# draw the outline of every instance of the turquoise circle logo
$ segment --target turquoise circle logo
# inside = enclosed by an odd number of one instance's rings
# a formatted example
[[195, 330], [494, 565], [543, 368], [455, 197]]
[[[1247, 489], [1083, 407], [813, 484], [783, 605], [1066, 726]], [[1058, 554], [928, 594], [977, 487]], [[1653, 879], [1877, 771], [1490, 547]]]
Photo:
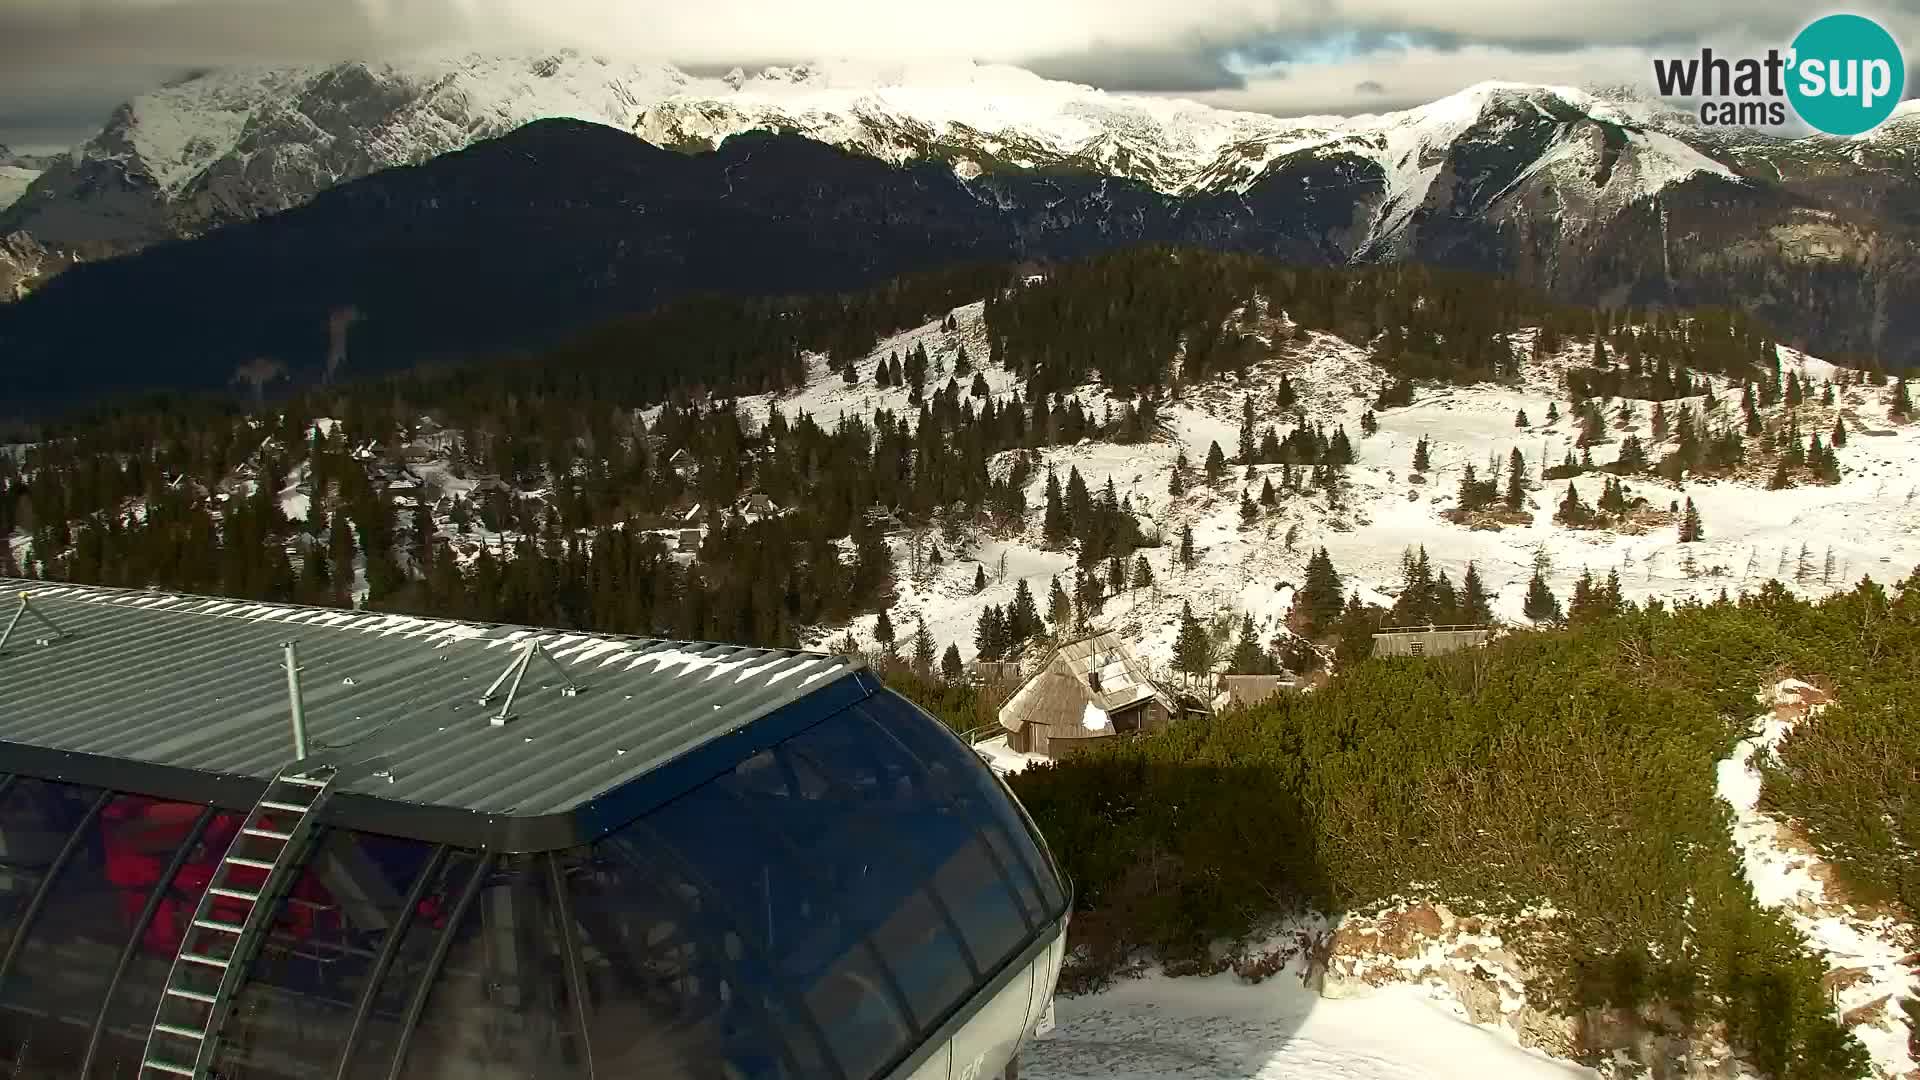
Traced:
[[1813, 128], [1830, 135], [1849, 136], [1867, 132], [1886, 120], [1902, 97], [1906, 70], [1901, 50], [1889, 32], [1872, 19], [1852, 14], [1836, 14], [1823, 17], [1803, 28], [1793, 41], [1787, 94], [1798, 116]]

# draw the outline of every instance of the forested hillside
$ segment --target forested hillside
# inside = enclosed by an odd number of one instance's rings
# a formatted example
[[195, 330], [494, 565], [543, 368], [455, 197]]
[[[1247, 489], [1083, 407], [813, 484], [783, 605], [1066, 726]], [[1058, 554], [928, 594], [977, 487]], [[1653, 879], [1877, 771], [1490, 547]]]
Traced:
[[[1787, 922], [1759, 906], [1743, 874], [1715, 788], [1715, 766], [1746, 733], [1774, 681], [1788, 673], [1824, 686], [1834, 702], [1767, 761], [1764, 805], [1800, 823], [1856, 900], [1920, 911], [1920, 882], [1911, 853], [1920, 842], [1920, 731], [1911, 708], [1920, 662], [1920, 574], [1890, 591], [1870, 582], [1813, 605], [1774, 583], [1730, 603], [1628, 606], [1557, 632], [1516, 634], [1487, 651], [1429, 659], [1359, 661], [1321, 688], [1020, 773], [1013, 782], [1073, 874], [1082, 906], [1078, 978], [1104, 979], [1143, 946], [1184, 969], [1215, 967], [1215, 941], [1255, 936], [1270, 920], [1305, 909], [1340, 912], [1416, 895], [1442, 900], [1461, 913], [1506, 916], [1548, 904], [1559, 918], [1518, 922], [1507, 942], [1539, 967], [1541, 982], [1529, 991], [1593, 1025], [1607, 1008], [1696, 1031], [1722, 1023], [1738, 1049], [1767, 1076], [1815, 1078], [1871, 1075], [1859, 1045], [1832, 1022], [1823, 961], [1808, 955]], [[1920, 1033], [1920, 997], [1902, 1007]]]

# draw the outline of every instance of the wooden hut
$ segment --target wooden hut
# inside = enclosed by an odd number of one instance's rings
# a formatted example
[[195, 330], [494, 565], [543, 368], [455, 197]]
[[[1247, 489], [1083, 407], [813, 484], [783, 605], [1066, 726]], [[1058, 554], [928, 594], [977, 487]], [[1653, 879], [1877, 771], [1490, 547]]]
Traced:
[[1144, 666], [1113, 633], [1102, 633], [1061, 646], [1035, 675], [1026, 680], [999, 711], [1000, 724], [1009, 734], [1009, 745], [1017, 751], [1058, 758], [1128, 733], [1163, 730], [1179, 712], [1172, 700], [1151, 682]]

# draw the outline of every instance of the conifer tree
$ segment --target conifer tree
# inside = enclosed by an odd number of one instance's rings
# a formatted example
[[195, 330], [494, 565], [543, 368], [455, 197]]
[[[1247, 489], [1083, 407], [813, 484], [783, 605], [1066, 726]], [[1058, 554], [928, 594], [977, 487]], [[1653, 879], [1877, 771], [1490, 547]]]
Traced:
[[1180, 629], [1175, 644], [1175, 663], [1178, 670], [1191, 678], [1202, 678], [1211, 669], [1213, 648], [1211, 639], [1194, 615], [1189, 604], [1183, 601]]
[[1889, 401], [1889, 417], [1898, 420], [1907, 420], [1913, 416], [1913, 406], [1905, 378], [1894, 378], [1893, 389]]
[[1835, 448], [1844, 448], [1847, 444], [1847, 432], [1843, 418], [1836, 416], [1830, 444]]
[[1010, 652], [1016, 650], [1025, 644], [1027, 640], [1042, 629], [1038, 607], [1024, 577], [1017, 584], [1014, 598], [1006, 614], [1005, 620], [1007, 645]]
[[1267, 665], [1265, 652], [1258, 640], [1257, 633], [1250, 614], [1243, 613], [1239, 639], [1231, 656], [1229, 671], [1238, 674], [1260, 674], [1265, 672]]
[[1560, 503], [1554, 519], [1559, 523], [1572, 527], [1583, 527], [1592, 521], [1592, 511], [1581, 499], [1574, 484], [1569, 480], [1566, 494]]
[[974, 583], [974, 592], [977, 594], [984, 591], [987, 585], [987, 581], [985, 571], [984, 564], [980, 564], [977, 568]]
[[1256, 505], [1249, 496], [1248, 492], [1243, 488], [1240, 501], [1239, 514], [1242, 526], [1252, 525], [1257, 519], [1258, 513]]
[[1530, 581], [1523, 605], [1523, 612], [1527, 618], [1535, 622], [1557, 622], [1561, 617], [1561, 605], [1549, 588], [1541, 571], [1537, 569]]
[[1297, 401], [1297, 396], [1288, 376], [1283, 373], [1276, 394], [1276, 404], [1278, 409], [1284, 412], [1291, 409]]
[[964, 676], [964, 665], [956, 643], [950, 643], [942, 656], [940, 666], [941, 679], [948, 684], [959, 684]]
[[1472, 624], [1483, 624], [1491, 621], [1490, 601], [1481, 578], [1474, 563], [1470, 561], [1462, 584], [1460, 600], [1461, 614], [1466, 622]]
[[1217, 441], [1212, 441], [1205, 462], [1205, 473], [1209, 483], [1216, 483], [1224, 476], [1225, 466], [1225, 460], [1224, 455]]
[[1056, 634], [1064, 634], [1073, 622], [1073, 604], [1065, 591], [1061, 586], [1056, 575], [1052, 580], [1049, 595], [1049, 621], [1052, 625]]
[[1416, 444], [1413, 455], [1412, 464], [1413, 471], [1417, 473], [1424, 473], [1428, 471], [1431, 465], [1429, 444], [1427, 438], [1422, 436]]
[[1150, 589], [1154, 581], [1152, 570], [1144, 554], [1137, 556], [1133, 569], [1131, 584], [1133, 589]]
[[1004, 617], [1000, 608], [995, 605], [988, 605], [982, 609], [977, 625], [975, 637], [976, 652], [981, 659], [997, 661], [1004, 656], [1006, 644]]
[[1043, 542], [1048, 548], [1057, 549], [1064, 545], [1072, 533], [1072, 523], [1067, 512], [1057, 474], [1050, 469], [1045, 489], [1045, 503], [1043, 515]]
[[914, 672], [924, 678], [931, 678], [935, 658], [935, 644], [922, 619], [919, 623], [915, 632], [912, 645], [912, 662]]
[[874, 632], [874, 637], [886, 657], [890, 659], [895, 655], [896, 636], [894, 627], [887, 611], [883, 608], [877, 617]]
[[1277, 504], [1277, 496], [1272, 486], [1270, 478], [1264, 478], [1259, 500], [1262, 505], [1272, 507]]
[[1546, 416], [1547, 423], [1551, 425], [1559, 420], [1560, 416], [1557, 406], [1557, 402], [1550, 402]]
[[1372, 409], [1368, 409], [1361, 417], [1361, 427], [1364, 436], [1370, 436], [1376, 434], [1378, 430], [1377, 417]]
[[1532, 426], [1524, 408], [1519, 408], [1516, 413], [1514, 424], [1516, 428], [1526, 428]]
[[1194, 542], [1190, 524], [1182, 526], [1179, 557], [1183, 567], [1191, 569], [1195, 564]]
[[1340, 466], [1351, 464], [1355, 459], [1352, 447], [1343, 426], [1338, 426], [1329, 444], [1325, 457], [1326, 464]]
[[1301, 611], [1307, 630], [1316, 636], [1330, 627], [1339, 618], [1343, 600], [1343, 583], [1325, 548], [1321, 547], [1311, 556], [1306, 569], [1305, 581], [1296, 598], [1296, 607]]
[[1116, 595], [1126, 589], [1128, 584], [1128, 573], [1126, 563], [1121, 555], [1115, 554], [1109, 558], [1107, 570], [1107, 586], [1109, 594]]
[[1244, 465], [1254, 463], [1256, 448], [1256, 440], [1254, 420], [1255, 413], [1251, 395], [1243, 398], [1243, 411], [1238, 436], [1238, 462]]
[[975, 372], [969, 391], [969, 396], [978, 399], [985, 399], [989, 397], [991, 392], [983, 373]]
[[1691, 498], [1689, 496], [1685, 501], [1683, 516], [1678, 532], [1678, 538], [1680, 543], [1691, 543], [1704, 539], [1704, 532], [1699, 514]]
[[1507, 485], [1505, 496], [1505, 501], [1509, 510], [1518, 511], [1525, 505], [1525, 480], [1527, 473], [1524, 458], [1521, 451], [1516, 447], [1511, 450], [1509, 458]]
[[843, 382], [847, 385], [856, 385], [859, 380], [857, 365], [850, 359], [841, 365], [841, 374]]
[[1185, 493], [1187, 475], [1190, 467], [1183, 449], [1177, 453], [1175, 462], [1171, 472], [1168, 490], [1170, 495], [1177, 497]]

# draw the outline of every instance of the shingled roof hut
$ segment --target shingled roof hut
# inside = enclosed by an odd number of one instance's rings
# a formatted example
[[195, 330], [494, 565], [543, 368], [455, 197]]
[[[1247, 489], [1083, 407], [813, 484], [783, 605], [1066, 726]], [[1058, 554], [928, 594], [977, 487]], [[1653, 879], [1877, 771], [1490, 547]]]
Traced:
[[1017, 751], [1059, 758], [1127, 733], [1163, 730], [1179, 712], [1170, 698], [1151, 682], [1144, 664], [1113, 633], [1102, 633], [1062, 645], [1036, 674], [1020, 686], [999, 712], [1000, 725], [1009, 732], [1009, 745]]

